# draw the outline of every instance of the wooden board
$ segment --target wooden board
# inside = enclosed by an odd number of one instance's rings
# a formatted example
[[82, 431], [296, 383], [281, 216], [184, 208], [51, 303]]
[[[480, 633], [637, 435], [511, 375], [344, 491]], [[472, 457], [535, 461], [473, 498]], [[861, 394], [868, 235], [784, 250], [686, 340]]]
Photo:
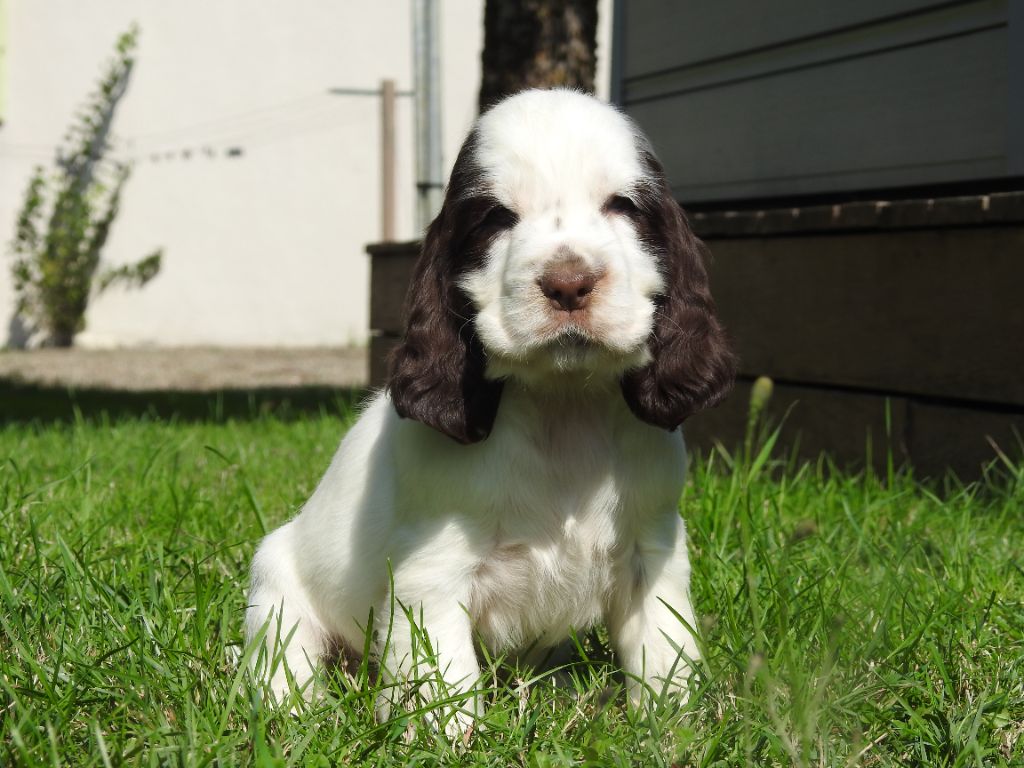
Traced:
[[982, 228], [712, 240], [712, 289], [725, 325], [736, 342], [743, 373], [809, 384], [830, 384], [890, 392], [1024, 405], [1024, 227]]
[[370, 246], [371, 262], [370, 329], [380, 331], [399, 335], [404, 329], [403, 311], [406, 295], [416, 260], [419, 254], [419, 242]]
[[[897, 467], [911, 465], [920, 477], [941, 477], [950, 471], [964, 480], [979, 478], [985, 468], [999, 461], [999, 450], [1018, 465], [1024, 458], [1024, 411], [991, 410], [955, 406], [911, 398], [800, 386], [776, 385], [766, 422], [781, 429], [776, 456], [783, 457], [794, 451], [800, 459], [815, 460], [826, 453], [840, 468], [857, 471], [869, 465], [877, 472], [885, 472], [889, 450]], [[728, 399], [717, 408], [694, 416], [683, 427], [689, 447], [707, 454], [719, 443], [732, 453], [743, 445], [751, 384], [742, 380]]]
[[911, 401], [908, 413], [910, 428], [908, 436], [910, 454], [916, 467], [933, 475], [942, 474], [947, 468], [963, 478], [977, 478], [985, 466], [999, 462], [999, 453], [1003, 454], [1019, 467], [1024, 457], [1024, 412], [1005, 412], [953, 407], [942, 404]]
[[[909, 459], [908, 440], [907, 400], [859, 393], [817, 389], [813, 387], [775, 385], [772, 399], [766, 414], [767, 422], [773, 427], [782, 425], [779, 443], [781, 455], [795, 449], [800, 457], [814, 459], [826, 452], [843, 468], [859, 470], [870, 460], [875, 469], [884, 469], [886, 455], [891, 445], [895, 461], [900, 465]], [[707, 452], [718, 442], [731, 452], [742, 446], [746, 430], [750, 391], [750, 381], [740, 381], [727, 399], [719, 407], [694, 416], [684, 424], [684, 433], [690, 446]], [[889, 411], [889, 428], [886, 424], [887, 407]]]
[[388, 368], [388, 356], [399, 340], [400, 336], [388, 334], [379, 334], [371, 337], [369, 348], [369, 386], [374, 387], [380, 387], [386, 384]]

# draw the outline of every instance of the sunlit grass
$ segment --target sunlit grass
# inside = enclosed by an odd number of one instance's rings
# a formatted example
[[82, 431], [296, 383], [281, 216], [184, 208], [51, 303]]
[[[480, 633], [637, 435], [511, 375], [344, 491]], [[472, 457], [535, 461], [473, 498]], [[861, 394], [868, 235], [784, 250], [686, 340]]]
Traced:
[[1024, 756], [1024, 473], [1008, 463], [994, 469], [990, 481], [968, 486], [919, 483], [906, 472], [848, 474], [827, 465], [777, 460], [785, 452], [760, 441], [735, 458], [723, 451], [695, 463], [681, 507], [691, 534], [694, 597], [705, 655], [689, 704], [630, 711], [616, 692], [618, 678], [593, 637], [583, 644], [594, 657], [554, 676], [507, 668], [491, 676], [487, 716], [466, 747], [454, 751], [446, 738], [404, 712], [381, 724], [374, 719], [374, 682], [364, 669], [353, 679], [336, 670], [325, 676], [326, 693], [294, 714], [266, 706], [238, 667], [248, 565], [261, 534], [294, 514], [323, 472], [349, 419], [329, 414], [285, 421], [268, 417], [229, 423], [165, 423], [143, 420], [3, 427], [0, 442], [0, 765], [202, 764], [395, 765], [1021, 765]]

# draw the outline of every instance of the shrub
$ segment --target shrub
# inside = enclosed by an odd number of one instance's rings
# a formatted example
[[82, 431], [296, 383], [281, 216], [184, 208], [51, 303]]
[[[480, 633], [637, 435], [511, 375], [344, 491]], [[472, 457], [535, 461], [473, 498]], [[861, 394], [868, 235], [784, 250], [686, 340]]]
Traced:
[[84, 327], [84, 316], [91, 296], [116, 283], [143, 285], [155, 276], [160, 270], [162, 251], [156, 251], [137, 262], [112, 269], [100, 270], [102, 251], [119, 208], [122, 191], [131, 171], [129, 164], [107, 160], [110, 130], [116, 107], [127, 86], [132, 68], [138, 29], [132, 28], [118, 38], [114, 59], [65, 137], [66, 147], [59, 151], [55, 169], [49, 175], [38, 165], [29, 182], [11, 246], [14, 259], [12, 270], [19, 318], [30, 328], [46, 333], [46, 345], [71, 346], [75, 334]]

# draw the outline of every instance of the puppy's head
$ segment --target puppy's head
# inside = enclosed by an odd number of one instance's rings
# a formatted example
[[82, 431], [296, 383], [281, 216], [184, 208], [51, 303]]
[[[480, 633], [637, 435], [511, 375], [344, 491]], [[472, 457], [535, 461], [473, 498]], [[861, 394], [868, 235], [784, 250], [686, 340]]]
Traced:
[[625, 400], [640, 420], [672, 430], [693, 413], [718, 402], [730, 386], [735, 366], [714, 311], [699, 241], [693, 235], [649, 146], [630, 121], [613, 108], [576, 91], [527, 91], [503, 101], [481, 117], [463, 146], [453, 169], [442, 210], [429, 228], [408, 297], [406, 335], [392, 356], [389, 392], [399, 415], [417, 419], [464, 443], [477, 442], [490, 434], [505, 379], [516, 378], [534, 386], [582, 375], [620, 381]]

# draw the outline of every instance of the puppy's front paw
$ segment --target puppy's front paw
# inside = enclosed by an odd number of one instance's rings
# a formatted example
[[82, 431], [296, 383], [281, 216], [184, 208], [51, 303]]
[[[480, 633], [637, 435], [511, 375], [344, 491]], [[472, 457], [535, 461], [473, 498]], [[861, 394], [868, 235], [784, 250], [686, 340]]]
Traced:
[[479, 721], [475, 714], [462, 710], [451, 710], [451, 708], [445, 707], [446, 712], [438, 719], [446, 719], [444, 726], [444, 731], [450, 743], [456, 748], [464, 748], [468, 747], [473, 735], [479, 727]]
[[474, 733], [481, 729], [480, 718], [483, 713], [483, 705], [479, 694], [468, 694], [451, 703], [435, 703], [450, 697], [439, 696], [431, 689], [427, 691], [410, 691], [399, 686], [394, 686], [381, 692], [376, 707], [378, 721], [384, 723], [404, 713], [409, 716], [406, 726], [405, 739], [409, 743], [415, 738], [418, 727], [424, 727], [435, 733], [443, 731], [454, 749], [468, 746]]

